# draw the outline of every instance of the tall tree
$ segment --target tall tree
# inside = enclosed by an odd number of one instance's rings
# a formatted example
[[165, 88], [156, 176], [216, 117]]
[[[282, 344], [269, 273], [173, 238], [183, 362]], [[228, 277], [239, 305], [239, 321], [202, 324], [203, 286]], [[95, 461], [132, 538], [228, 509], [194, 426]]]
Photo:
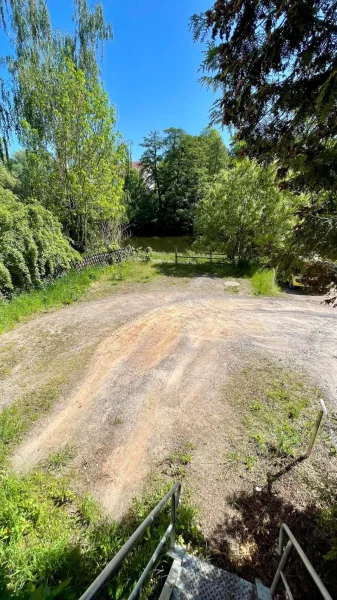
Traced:
[[229, 156], [219, 131], [213, 128], [208, 128], [202, 131], [200, 138], [205, 148], [205, 156], [206, 166], [209, 176], [211, 177], [218, 174], [222, 169], [226, 169], [229, 164]]
[[298, 201], [295, 195], [286, 190], [280, 190], [276, 180], [277, 169], [275, 164], [265, 168], [260, 166], [254, 161], [245, 158], [234, 162], [231, 169], [221, 171], [215, 178], [213, 184], [209, 187], [204, 199], [198, 204], [196, 218], [196, 232], [201, 246], [217, 249], [225, 252], [230, 258], [251, 259], [272, 254], [282, 250], [290, 235], [295, 222], [293, 213]]
[[194, 211], [196, 205], [204, 195], [206, 187], [216, 174], [229, 165], [229, 155], [219, 132], [213, 129], [206, 129], [199, 135], [195, 136], [187, 134], [183, 129], [171, 127], [165, 130], [162, 135], [157, 132], [152, 132], [144, 140], [143, 145], [145, 149], [140, 160], [142, 177], [141, 181], [135, 172], [128, 182], [128, 188], [132, 182], [137, 183], [130, 191], [130, 201], [128, 211], [131, 223], [139, 231], [157, 233], [185, 234], [193, 232]]
[[30, 186], [32, 195], [39, 199], [45, 207], [53, 211], [63, 224], [65, 232], [73, 241], [77, 249], [84, 250], [95, 241], [100, 225], [106, 222], [117, 222], [122, 218], [123, 212], [122, 200], [126, 152], [124, 143], [115, 128], [116, 119], [114, 109], [110, 105], [107, 95], [96, 78], [88, 79], [84, 71], [76, 67], [68, 57], [59, 61], [57, 68], [50, 72], [36, 70], [35, 66], [25, 70], [27, 96], [31, 97], [36, 119], [43, 123], [41, 128], [34, 127], [35, 120], [23, 121], [21, 138], [28, 151], [27, 156], [30, 173]]
[[190, 233], [193, 229], [194, 213], [195, 205], [203, 196], [208, 176], [208, 158], [205, 152], [202, 137], [189, 135], [181, 129], [171, 128], [166, 130], [164, 140], [165, 154], [161, 166], [164, 195], [164, 201], [162, 213], [159, 217], [164, 229], [170, 232]]
[[[51, 28], [49, 14], [44, 0], [0, 0], [0, 27], [7, 33], [10, 28], [13, 33], [12, 43], [16, 57], [24, 54], [27, 46], [38, 46], [41, 40], [49, 39], [51, 35]], [[3, 76], [0, 79], [0, 159], [4, 160], [8, 158], [8, 147], [11, 135], [17, 122], [16, 117], [17, 115], [13, 101], [12, 88], [11, 83], [6, 80]]]
[[151, 131], [149, 136], [145, 136], [141, 145], [144, 149], [141, 159], [141, 167], [143, 176], [146, 181], [149, 188], [153, 189], [158, 201], [158, 208], [161, 212], [163, 198], [159, 167], [162, 159], [162, 153], [164, 142], [158, 131]]
[[234, 2], [227, 0], [216, 0], [211, 9], [192, 17], [193, 39], [203, 40], [210, 38], [202, 68], [206, 73], [202, 80], [220, 93], [211, 113], [212, 122], [235, 126], [237, 137], [246, 141], [248, 153], [270, 159], [270, 155], [282, 157], [286, 162], [296, 156], [309, 165], [326, 151], [327, 140], [337, 135], [337, 4], [335, 0], [294, 0], [288, 3], [281, 0], [247, 0], [243, 2]]
[[74, 0], [74, 19], [75, 27], [73, 33], [54, 32], [50, 20], [49, 14], [45, 0], [0, 0], [0, 27], [10, 32], [14, 55], [4, 59], [11, 73], [11, 80], [0, 79], [0, 158], [4, 159], [7, 154], [8, 143], [12, 132], [20, 130], [20, 124], [22, 113], [30, 109], [33, 115], [34, 110], [22, 86], [23, 78], [19, 81], [18, 75], [28, 65], [34, 64], [37, 69], [48, 69], [56, 56], [63, 54], [70, 58], [80, 68], [89, 76], [97, 76], [98, 72], [96, 53], [100, 45], [112, 38], [111, 24], [105, 22], [101, 3], [97, 5], [91, 11], [86, 0]]

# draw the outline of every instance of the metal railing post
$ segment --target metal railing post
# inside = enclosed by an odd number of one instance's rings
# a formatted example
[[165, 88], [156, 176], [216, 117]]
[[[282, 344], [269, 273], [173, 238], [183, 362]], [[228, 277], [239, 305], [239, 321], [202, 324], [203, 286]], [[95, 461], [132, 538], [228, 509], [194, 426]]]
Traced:
[[173, 550], [175, 549], [176, 529], [176, 494], [174, 493], [171, 498], [171, 518], [172, 528], [170, 534], [170, 549]]
[[275, 594], [279, 584], [281, 580], [281, 573], [286, 565], [293, 547], [291, 540], [289, 540], [286, 546], [277, 570], [273, 581], [270, 590], [270, 598], [272, 599]]
[[[172, 510], [172, 521], [167, 529], [134, 588], [131, 594], [130, 598], [134, 599], [143, 585], [147, 575], [155, 563], [169, 535], [171, 535], [171, 544], [175, 545], [175, 534], [176, 510], [179, 503], [181, 483], [177, 482], [153, 509], [122, 547], [91, 584], [81, 597], [80, 600], [92, 600], [117, 571], [125, 558], [142, 536], [146, 530], [153, 522], [155, 518], [163, 507], [172, 499], [171, 512]], [[171, 533], [173, 528], [174, 533], [172, 537]]]

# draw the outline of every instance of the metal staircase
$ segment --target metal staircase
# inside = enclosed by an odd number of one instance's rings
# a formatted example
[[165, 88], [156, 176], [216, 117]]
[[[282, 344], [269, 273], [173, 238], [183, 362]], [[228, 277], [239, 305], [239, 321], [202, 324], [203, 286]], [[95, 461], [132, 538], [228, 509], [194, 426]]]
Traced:
[[322, 597], [326, 600], [333, 600], [303, 551], [293, 534], [285, 524], [281, 525], [278, 549], [281, 559], [273, 581], [270, 588], [265, 587], [257, 578], [254, 584], [246, 581], [236, 575], [218, 568], [206, 561], [195, 557], [182, 548], [175, 545], [176, 514], [179, 504], [181, 484], [177, 482], [157, 505], [91, 585], [79, 600], [90, 600], [98, 595], [120, 567], [124, 559], [144, 533], [164, 506], [171, 500], [171, 521], [165, 533], [127, 600], [135, 600], [139, 595], [150, 572], [153, 568], [166, 545], [168, 538], [170, 538], [170, 549], [167, 554], [174, 560], [158, 600], [272, 600], [282, 583], [289, 600], [294, 600], [285, 572], [291, 554], [294, 549], [302, 561]]

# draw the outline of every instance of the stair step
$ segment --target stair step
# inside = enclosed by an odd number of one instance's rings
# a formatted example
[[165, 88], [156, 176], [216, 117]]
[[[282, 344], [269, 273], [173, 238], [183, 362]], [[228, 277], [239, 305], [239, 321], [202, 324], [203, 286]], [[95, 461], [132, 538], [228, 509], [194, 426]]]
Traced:
[[197, 598], [199, 600], [255, 600], [256, 596], [256, 587], [251, 583], [246, 581], [235, 575], [218, 568], [205, 561], [192, 556], [186, 553], [182, 561], [180, 571], [176, 571], [174, 583], [172, 587], [171, 600], [193, 600]]

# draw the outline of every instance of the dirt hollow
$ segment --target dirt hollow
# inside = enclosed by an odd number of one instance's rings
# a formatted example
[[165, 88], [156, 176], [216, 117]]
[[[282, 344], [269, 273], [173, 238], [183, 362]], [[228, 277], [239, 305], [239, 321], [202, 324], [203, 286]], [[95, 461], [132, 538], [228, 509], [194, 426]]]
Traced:
[[212, 518], [217, 519], [212, 493], [215, 472], [206, 463], [223, 451], [230, 436], [232, 416], [222, 392], [229, 373], [240, 368], [242, 357], [247, 353], [265, 354], [273, 360], [309, 373], [323, 389], [333, 403], [337, 393], [337, 311], [322, 304], [319, 298], [283, 294], [280, 298], [261, 298], [225, 292], [223, 281], [205, 277], [198, 277], [187, 282], [173, 280], [124, 288], [102, 299], [83, 302], [41, 316], [0, 337], [0, 350], [12, 349], [16, 354], [10, 373], [2, 382], [1, 403], [11, 402], [63, 370], [80, 356], [85, 358], [51, 410], [34, 427], [13, 456], [13, 466], [24, 473], [67, 443], [77, 450], [74, 462], [84, 489], [91, 492], [108, 514], [119, 518], [142, 488], [145, 478], [180, 444], [188, 440], [195, 445], [200, 474], [204, 496], [198, 500], [206, 507], [212, 507]]

